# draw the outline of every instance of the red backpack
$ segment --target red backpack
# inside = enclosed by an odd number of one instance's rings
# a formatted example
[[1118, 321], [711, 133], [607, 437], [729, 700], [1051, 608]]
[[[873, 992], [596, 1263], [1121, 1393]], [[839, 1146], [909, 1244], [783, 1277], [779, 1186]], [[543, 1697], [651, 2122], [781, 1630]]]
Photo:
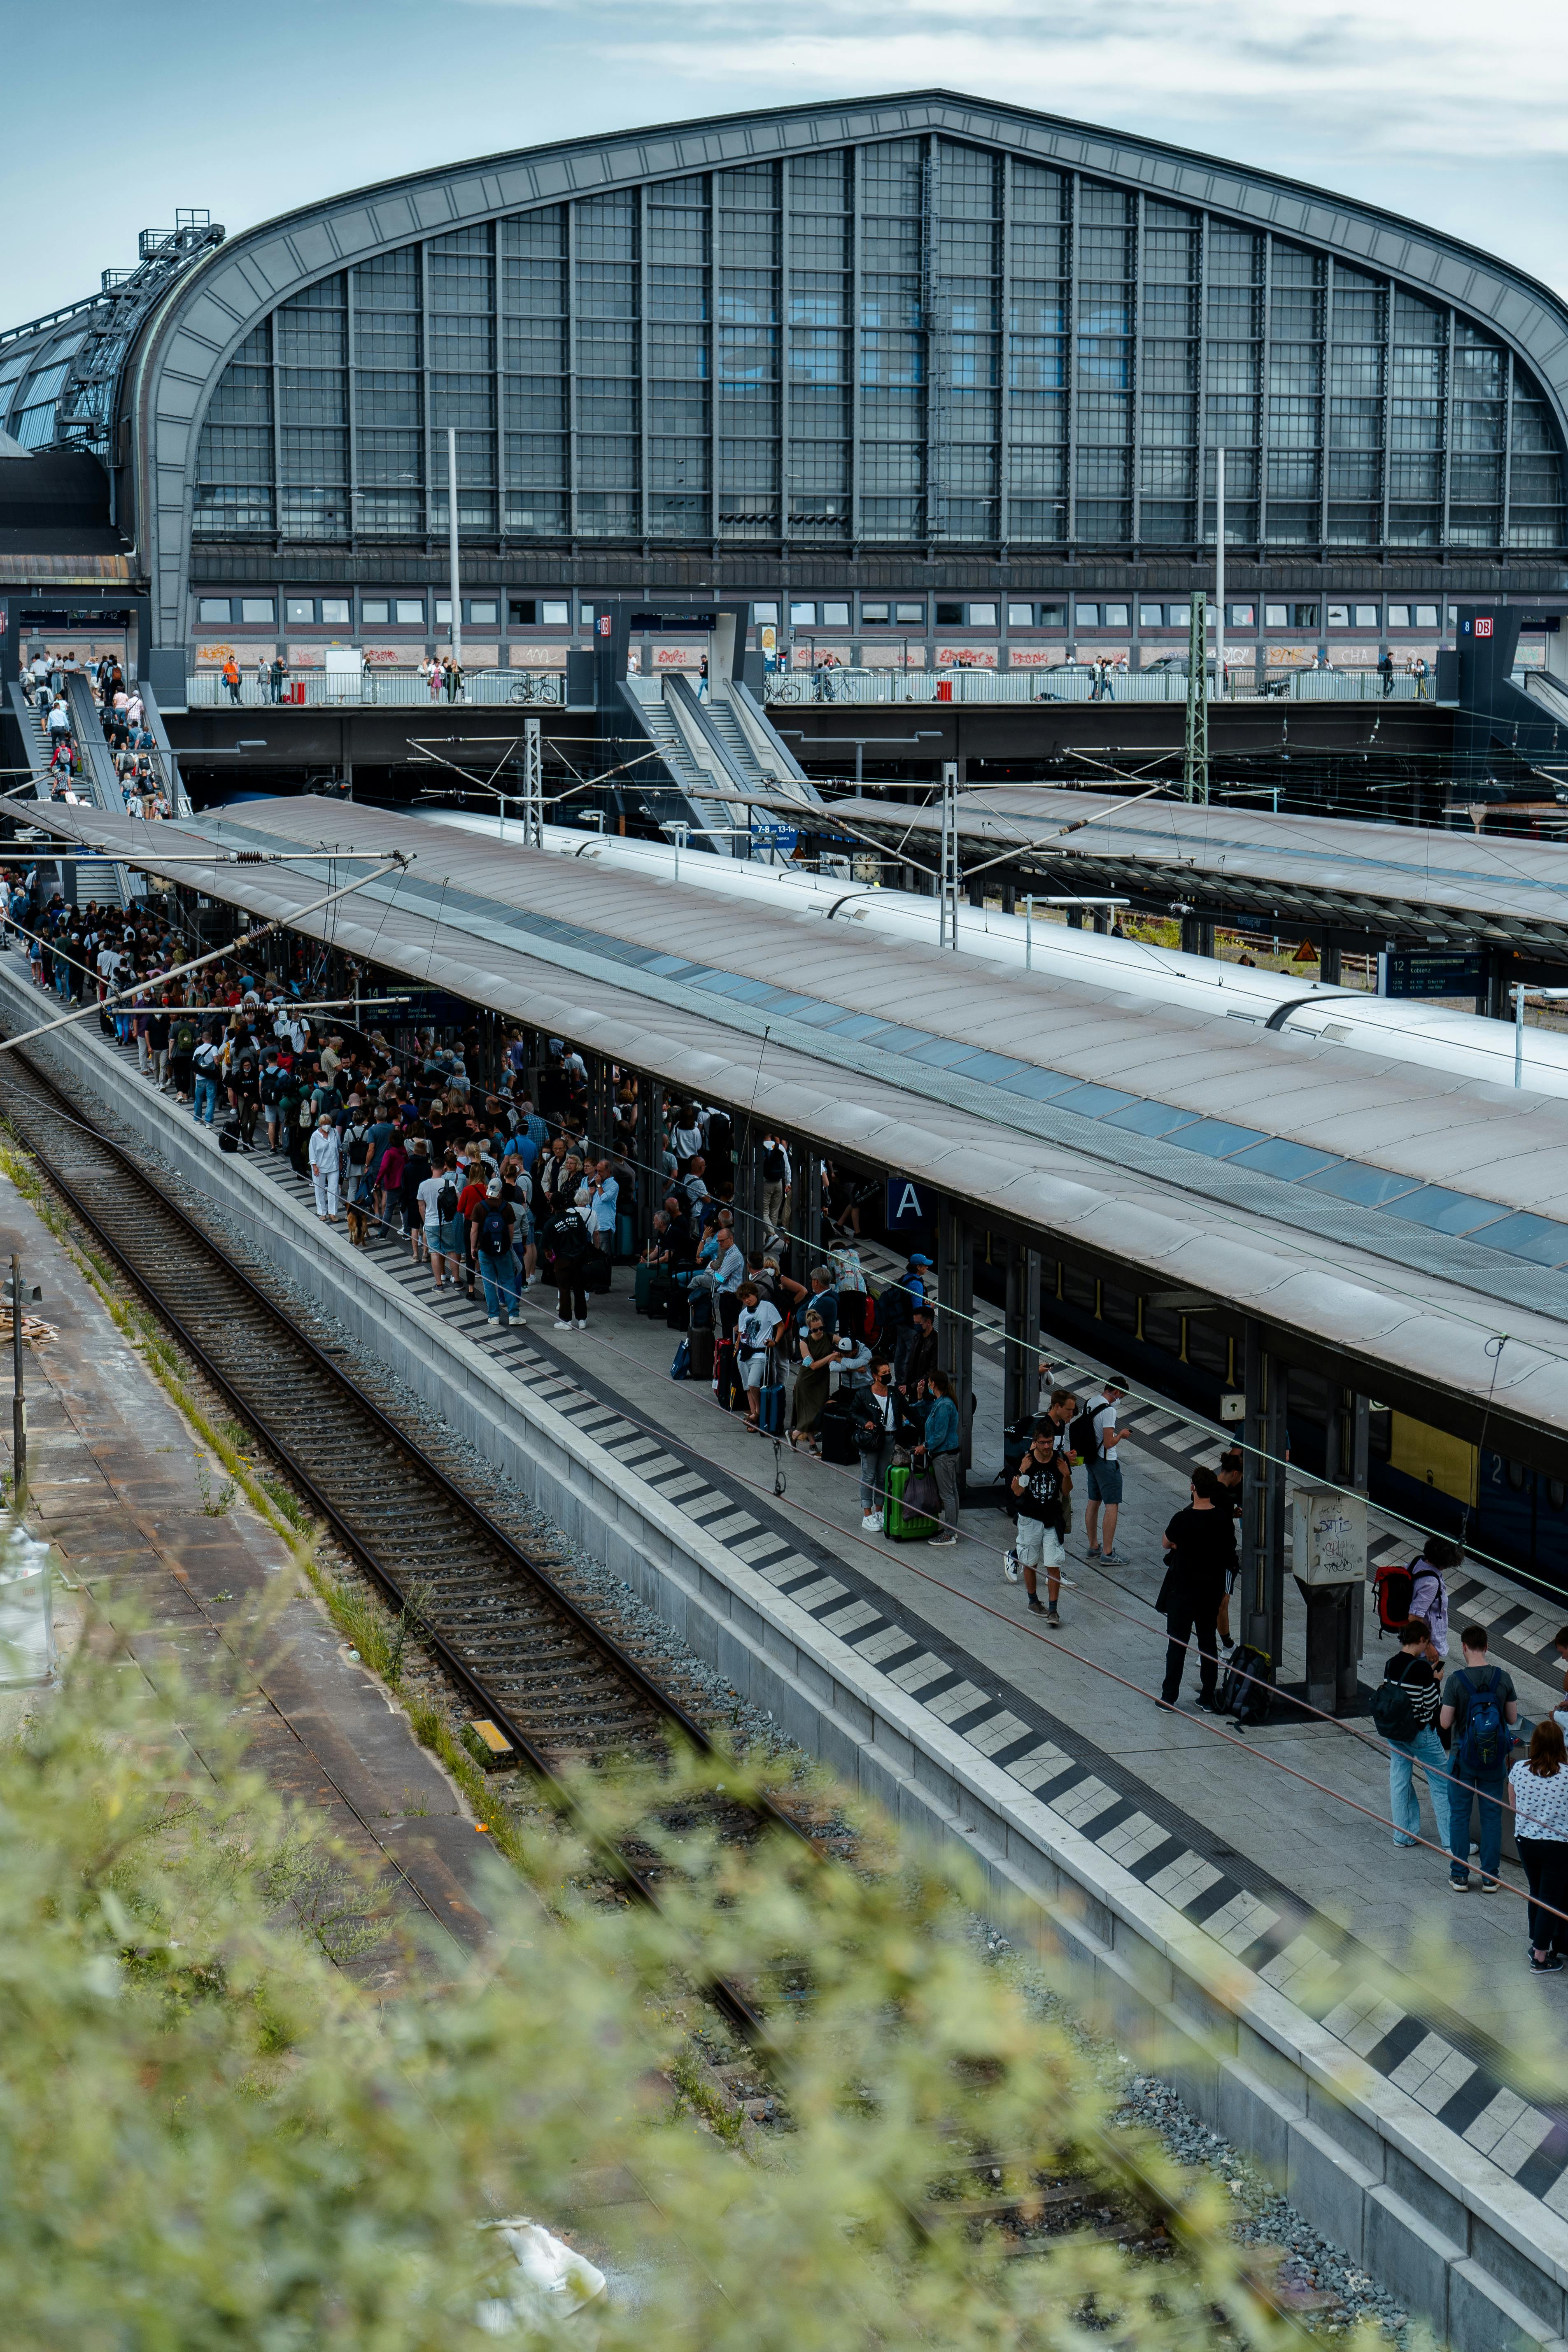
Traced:
[[1384, 1633], [1399, 1633], [1409, 1622], [1414, 1592], [1413, 1564], [1390, 1564], [1378, 1568], [1374, 1576], [1374, 1587], [1379, 1623]]

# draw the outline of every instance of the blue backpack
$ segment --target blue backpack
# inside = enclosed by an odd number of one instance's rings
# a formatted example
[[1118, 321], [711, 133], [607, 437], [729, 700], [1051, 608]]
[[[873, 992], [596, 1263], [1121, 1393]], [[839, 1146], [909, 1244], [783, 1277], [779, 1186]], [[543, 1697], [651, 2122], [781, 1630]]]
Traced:
[[1492, 1667], [1487, 1685], [1472, 1691], [1468, 1700], [1458, 1757], [1461, 1768], [1469, 1772], [1495, 1774], [1502, 1771], [1508, 1742], [1500, 1695], [1500, 1673]]
[[689, 1377], [690, 1356], [689, 1341], [685, 1337], [679, 1341], [671, 1362], [669, 1377], [673, 1380], [683, 1380]]

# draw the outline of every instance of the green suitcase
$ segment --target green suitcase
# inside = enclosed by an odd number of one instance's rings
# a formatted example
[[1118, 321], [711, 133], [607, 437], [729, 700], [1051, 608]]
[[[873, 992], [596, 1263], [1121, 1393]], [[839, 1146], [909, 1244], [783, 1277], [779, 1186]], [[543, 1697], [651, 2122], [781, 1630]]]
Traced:
[[897, 1541], [926, 1540], [934, 1536], [938, 1528], [937, 1518], [904, 1509], [901, 1498], [911, 1475], [909, 1467], [892, 1467], [887, 1474], [888, 1491], [883, 1517], [883, 1531], [889, 1538]]

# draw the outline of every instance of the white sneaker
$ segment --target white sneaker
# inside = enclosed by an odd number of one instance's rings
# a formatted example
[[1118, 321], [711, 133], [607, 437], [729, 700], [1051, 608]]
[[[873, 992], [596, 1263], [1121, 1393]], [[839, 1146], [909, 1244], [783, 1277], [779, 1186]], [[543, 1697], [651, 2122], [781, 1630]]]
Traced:
[[557, 1330], [568, 1330], [573, 1328], [574, 1324], [570, 1320], [557, 1318], [552, 1328]]
[[1005, 1554], [1003, 1566], [1005, 1578], [1010, 1582], [1016, 1583], [1019, 1580], [1019, 1567], [1016, 1549], [1011, 1549]]
[[861, 1524], [863, 1531], [879, 1530], [882, 1523], [880, 1513], [873, 1512], [863, 1515]]
[[586, 1317], [576, 1319], [575, 1328], [585, 1330], [589, 1328]]
[[497, 1328], [498, 1318], [493, 1317], [487, 1317], [487, 1324], [489, 1328]]

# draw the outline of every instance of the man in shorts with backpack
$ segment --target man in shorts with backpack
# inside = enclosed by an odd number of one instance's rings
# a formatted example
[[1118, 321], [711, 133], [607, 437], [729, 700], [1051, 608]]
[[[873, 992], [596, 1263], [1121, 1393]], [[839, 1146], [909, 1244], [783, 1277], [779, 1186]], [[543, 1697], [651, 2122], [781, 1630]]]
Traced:
[[1507, 1672], [1489, 1664], [1487, 1628], [1472, 1624], [1462, 1631], [1463, 1668], [1449, 1675], [1443, 1688], [1440, 1725], [1452, 1735], [1448, 1763], [1450, 1778], [1450, 1886], [1455, 1893], [1470, 1891], [1469, 1839], [1472, 1793], [1479, 1799], [1481, 1892], [1497, 1890], [1503, 1809], [1508, 1801], [1507, 1769], [1511, 1739], [1510, 1727], [1519, 1721], [1515, 1688]]
[[[1047, 1413], [1039, 1422], [1009, 1484], [1016, 1517], [1016, 1537], [1004, 1561], [1004, 1573], [1009, 1581], [1016, 1581], [1021, 1570], [1030, 1612], [1044, 1614], [1048, 1626], [1059, 1627], [1060, 1571], [1065, 1554], [1065, 1507], [1072, 1480], [1067, 1433], [1076, 1408], [1076, 1399], [1068, 1391], [1056, 1391]], [[1047, 1577], [1047, 1602], [1042, 1605], [1037, 1595], [1037, 1570], [1043, 1567]]]
[[[1129, 1388], [1125, 1381], [1114, 1376], [1088, 1399], [1085, 1408], [1073, 1423], [1070, 1434], [1071, 1452], [1084, 1465], [1088, 1497], [1084, 1517], [1087, 1559], [1120, 1565], [1122, 1559], [1114, 1548], [1116, 1528], [1122, 1495], [1122, 1473], [1116, 1452], [1122, 1433], [1117, 1425], [1117, 1411]], [[1102, 1506], [1104, 1513], [1102, 1549], [1099, 1521]]]

